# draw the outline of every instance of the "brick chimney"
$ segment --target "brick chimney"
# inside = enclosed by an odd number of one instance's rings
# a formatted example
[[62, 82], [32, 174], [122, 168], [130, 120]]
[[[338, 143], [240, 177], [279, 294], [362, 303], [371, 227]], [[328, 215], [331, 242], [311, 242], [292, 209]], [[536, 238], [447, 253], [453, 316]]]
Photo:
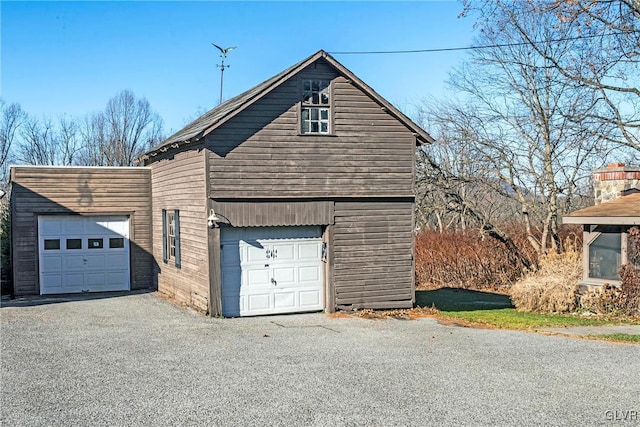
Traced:
[[605, 169], [594, 170], [593, 174], [593, 178], [595, 202], [596, 205], [609, 201], [632, 192], [640, 192], [640, 168], [636, 167], [626, 167], [624, 163], [609, 164]]

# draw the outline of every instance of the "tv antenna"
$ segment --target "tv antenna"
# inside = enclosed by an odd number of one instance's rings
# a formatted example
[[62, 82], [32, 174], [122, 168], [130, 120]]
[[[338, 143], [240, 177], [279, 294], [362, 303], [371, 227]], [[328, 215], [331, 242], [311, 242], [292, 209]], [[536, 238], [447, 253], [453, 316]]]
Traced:
[[223, 79], [225, 68], [229, 68], [231, 65], [225, 65], [224, 62], [229, 52], [237, 48], [237, 46], [230, 47], [226, 48], [223, 48], [213, 43], [211, 44], [219, 50], [220, 50], [222, 59], [220, 64], [215, 65], [221, 69], [220, 90], [220, 95], [219, 104], [221, 104], [223, 100]]

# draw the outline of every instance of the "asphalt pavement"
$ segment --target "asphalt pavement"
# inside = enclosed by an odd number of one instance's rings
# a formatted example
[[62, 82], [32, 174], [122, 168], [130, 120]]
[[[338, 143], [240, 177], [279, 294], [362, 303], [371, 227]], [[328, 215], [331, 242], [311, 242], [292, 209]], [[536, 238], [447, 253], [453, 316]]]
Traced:
[[640, 425], [640, 346], [524, 332], [468, 328], [439, 324], [435, 319], [403, 320], [368, 320], [357, 318], [333, 318], [321, 313], [236, 319], [208, 319], [149, 294], [102, 296], [5, 302], [0, 310], [1, 426], [357, 426], [545, 426]]

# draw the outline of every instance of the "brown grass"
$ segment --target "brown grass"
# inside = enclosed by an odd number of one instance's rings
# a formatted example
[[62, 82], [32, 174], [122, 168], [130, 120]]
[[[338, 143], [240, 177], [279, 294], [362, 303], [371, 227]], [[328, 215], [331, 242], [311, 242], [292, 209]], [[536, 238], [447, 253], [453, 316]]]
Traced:
[[425, 308], [417, 307], [412, 309], [377, 310], [368, 309], [364, 309], [351, 312], [338, 312], [330, 314], [329, 317], [334, 318], [356, 317], [366, 319], [390, 319], [409, 320], [426, 317], [431, 317], [439, 312], [434, 308]]
[[569, 248], [566, 252], [559, 254], [552, 253], [540, 261], [540, 267], [537, 271], [528, 273], [524, 278], [516, 283], [511, 289], [511, 297], [514, 304], [520, 310], [545, 313], [566, 313], [576, 311], [579, 302], [578, 293], [578, 282], [582, 276], [582, 256], [579, 251]]
[[[421, 290], [434, 289], [444, 287], [455, 287], [468, 289], [489, 290], [496, 292], [508, 292], [512, 285], [522, 278], [527, 272], [514, 255], [507, 250], [503, 244], [491, 238], [482, 235], [476, 230], [439, 232], [434, 230], [424, 230], [415, 236], [415, 252], [416, 282]], [[539, 261], [538, 255], [527, 240], [523, 227], [517, 224], [511, 224], [503, 227], [525, 258], [535, 267]], [[560, 236], [567, 251], [580, 252], [582, 247], [582, 232], [578, 226], [563, 226]]]

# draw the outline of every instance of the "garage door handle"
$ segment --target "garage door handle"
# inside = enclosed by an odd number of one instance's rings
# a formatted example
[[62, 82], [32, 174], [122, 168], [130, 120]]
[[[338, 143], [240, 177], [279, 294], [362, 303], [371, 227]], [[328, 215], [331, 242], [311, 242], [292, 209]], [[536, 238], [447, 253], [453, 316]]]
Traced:
[[275, 279], [271, 278], [271, 283], [275, 286], [277, 285], [277, 281]]

